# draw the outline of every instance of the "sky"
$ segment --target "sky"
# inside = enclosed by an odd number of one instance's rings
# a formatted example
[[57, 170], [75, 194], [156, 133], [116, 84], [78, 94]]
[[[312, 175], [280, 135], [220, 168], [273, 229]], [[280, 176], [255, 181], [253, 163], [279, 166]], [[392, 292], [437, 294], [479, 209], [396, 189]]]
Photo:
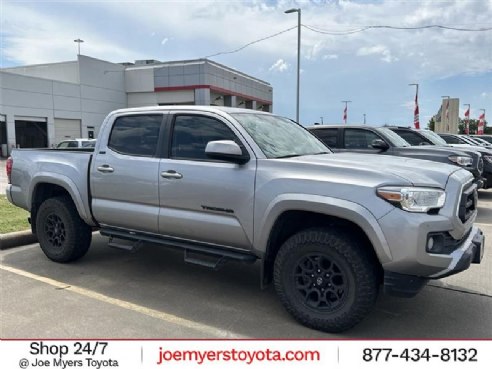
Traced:
[[[77, 47], [73, 39], [82, 38], [81, 54], [113, 62], [132, 62], [139, 59], [154, 59], [162, 61], [196, 59], [205, 57], [270, 83], [273, 88], [273, 112], [294, 119], [296, 114], [297, 30], [297, 13], [285, 14], [285, 9], [301, 8], [300, 121], [307, 126], [322, 120], [324, 124], [339, 124], [343, 122], [343, 100], [350, 100], [348, 107], [348, 124], [362, 124], [364, 113], [368, 125], [395, 124], [408, 126], [413, 124], [415, 87], [408, 84], [419, 83], [420, 126], [426, 126], [430, 118], [437, 113], [444, 95], [460, 99], [460, 117], [464, 116], [465, 104], [471, 104], [470, 117], [476, 119], [484, 108], [488, 117], [492, 115], [492, 30], [478, 32], [436, 28], [406, 29], [364, 28], [368, 26], [419, 27], [434, 25], [465, 29], [492, 28], [492, 0], [322, 0], [300, 1], [283, 0], [223, 1], [201, 0], [148, 1], [107, 0], [63, 1], [30, 1], [0, 0], [0, 67], [6, 67], [76, 60]], [[237, 52], [230, 52], [251, 44]]]

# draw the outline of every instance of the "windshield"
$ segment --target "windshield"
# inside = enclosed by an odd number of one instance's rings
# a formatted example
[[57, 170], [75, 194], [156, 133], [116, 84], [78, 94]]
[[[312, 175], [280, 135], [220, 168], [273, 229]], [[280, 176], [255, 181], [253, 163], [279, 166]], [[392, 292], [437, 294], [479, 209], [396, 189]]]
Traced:
[[439, 135], [432, 131], [424, 130], [420, 130], [419, 132], [425, 137], [430, 140], [433, 144], [440, 146], [448, 146], [447, 142], [439, 136]]
[[380, 127], [382, 128], [377, 128], [377, 131], [384, 136], [396, 147], [410, 147], [411, 145], [405, 140], [396, 133], [394, 132], [390, 129], [385, 127]]
[[232, 115], [244, 128], [260, 148], [267, 158], [281, 158], [306, 155], [322, 154], [331, 152], [326, 146], [313, 135], [297, 124], [285, 118], [265, 114], [243, 113], [233, 113]]
[[82, 141], [81, 143], [82, 147], [95, 147], [95, 141]]

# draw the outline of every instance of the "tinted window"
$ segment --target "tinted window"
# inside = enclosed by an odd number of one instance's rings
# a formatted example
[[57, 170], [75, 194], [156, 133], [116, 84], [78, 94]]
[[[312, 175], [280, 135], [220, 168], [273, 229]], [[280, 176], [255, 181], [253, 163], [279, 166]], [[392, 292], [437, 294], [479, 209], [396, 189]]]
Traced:
[[447, 142], [445, 143], [452, 144], [462, 144], [465, 142], [463, 142], [459, 139], [457, 137], [453, 136], [442, 135], [441, 137]]
[[175, 158], [202, 160], [211, 160], [205, 153], [205, 149], [208, 142], [219, 140], [231, 140], [240, 144], [233, 132], [223, 123], [212, 118], [201, 116], [189, 116], [181, 115], [176, 117], [174, 125], [173, 136], [171, 150], [171, 156]]
[[375, 139], [382, 139], [378, 135], [373, 132], [368, 130], [354, 129], [344, 129], [345, 147], [347, 149], [373, 149], [371, 145]]
[[162, 115], [136, 115], [134, 116], [126, 116], [117, 118], [113, 126], [108, 145], [108, 147], [122, 154], [140, 156], [154, 156], [156, 152], [159, 133], [162, 120]]
[[72, 141], [68, 143], [68, 147], [71, 148], [76, 148], [78, 147], [78, 143], [76, 141]]
[[59, 143], [57, 147], [58, 148], [67, 148], [69, 143], [68, 141], [64, 141], [64, 142]]
[[320, 139], [328, 146], [334, 148], [338, 147], [337, 146], [337, 140], [338, 130], [337, 128], [329, 129], [324, 128], [322, 129], [315, 129], [310, 131], [317, 136]]
[[423, 144], [428, 143], [427, 141], [418, 134], [414, 132], [407, 130], [392, 130], [396, 133], [406, 141], [412, 145], [413, 146], [415, 146]]

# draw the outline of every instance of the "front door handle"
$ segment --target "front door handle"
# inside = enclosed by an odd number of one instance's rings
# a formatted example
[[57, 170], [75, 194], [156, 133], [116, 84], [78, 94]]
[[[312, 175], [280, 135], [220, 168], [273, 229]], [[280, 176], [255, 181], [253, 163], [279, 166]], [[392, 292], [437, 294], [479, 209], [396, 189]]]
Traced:
[[169, 170], [165, 172], [161, 172], [161, 177], [168, 179], [179, 179], [183, 178], [183, 176], [182, 174], [177, 172], [173, 170]]
[[106, 164], [98, 167], [97, 166], [97, 170], [100, 172], [105, 173], [110, 173], [114, 172], [114, 169], [108, 165]]

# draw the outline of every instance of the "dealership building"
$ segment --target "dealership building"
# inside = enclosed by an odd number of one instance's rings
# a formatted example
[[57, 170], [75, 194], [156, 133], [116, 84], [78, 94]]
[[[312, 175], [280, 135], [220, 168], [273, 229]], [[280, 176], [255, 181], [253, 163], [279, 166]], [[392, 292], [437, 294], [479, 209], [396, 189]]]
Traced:
[[14, 147], [28, 148], [37, 147], [51, 147], [63, 140], [82, 137], [97, 138], [100, 126], [105, 116], [113, 110], [130, 107], [168, 105], [212, 105], [238, 107], [272, 112], [272, 86], [266, 82], [207, 59], [166, 62], [161, 62], [154, 60], [140, 60], [133, 63], [113, 63], [81, 55], [75, 61], [8, 68], [0, 69], [0, 143], [3, 157]]

